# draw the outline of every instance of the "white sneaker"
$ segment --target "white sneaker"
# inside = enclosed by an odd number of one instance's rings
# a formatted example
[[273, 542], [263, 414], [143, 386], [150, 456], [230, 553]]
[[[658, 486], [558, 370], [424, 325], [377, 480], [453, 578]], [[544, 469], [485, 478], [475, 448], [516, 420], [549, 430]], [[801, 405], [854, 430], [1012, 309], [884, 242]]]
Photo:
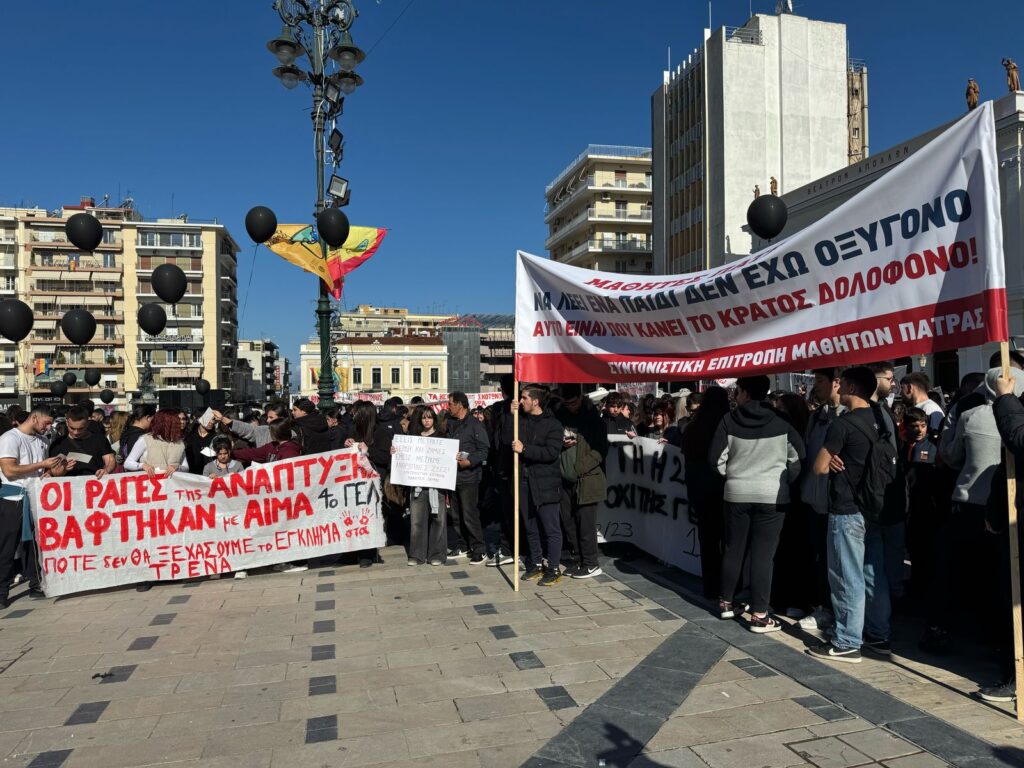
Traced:
[[233, 574], [234, 579], [243, 579], [247, 578], [247, 571], [243, 570], [237, 571]]
[[809, 630], [823, 630], [835, 623], [832, 612], [822, 607], [818, 607], [810, 614], [799, 620], [799, 624], [802, 629]]
[[282, 573], [294, 573], [303, 572], [308, 570], [308, 565], [300, 564], [283, 563], [273, 566], [275, 570]]

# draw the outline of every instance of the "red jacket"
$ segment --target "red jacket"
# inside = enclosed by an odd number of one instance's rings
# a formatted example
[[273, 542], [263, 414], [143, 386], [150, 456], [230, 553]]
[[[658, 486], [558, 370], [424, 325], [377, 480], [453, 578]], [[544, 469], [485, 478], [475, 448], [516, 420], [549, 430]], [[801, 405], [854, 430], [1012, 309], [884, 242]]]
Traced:
[[259, 448], [235, 449], [232, 453], [233, 458], [243, 461], [254, 461], [265, 463], [296, 457], [301, 454], [301, 448], [293, 439], [278, 443], [270, 442]]

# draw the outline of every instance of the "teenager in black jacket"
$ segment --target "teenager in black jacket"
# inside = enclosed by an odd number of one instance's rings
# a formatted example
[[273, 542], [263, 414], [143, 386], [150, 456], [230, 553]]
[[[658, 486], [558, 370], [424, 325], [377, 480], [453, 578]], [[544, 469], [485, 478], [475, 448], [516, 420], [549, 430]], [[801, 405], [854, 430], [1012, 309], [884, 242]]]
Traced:
[[[561, 480], [560, 459], [563, 442], [563, 427], [546, 407], [548, 392], [540, 387], [527, 387], [522, 393], [519, 403], [520, 414], [519, 439], [512, 442], [512, 450], [520, 455], [520, 512], [526, 528], [529, 553], [529, 561], [523, 578], [527, 580], [540, 577], [539, 586], [552, 586], [562, 579], [560, 564], [562, 541], [560, 510]], [[548, 568], [543, 568], [540, 528], [544, 529]]]

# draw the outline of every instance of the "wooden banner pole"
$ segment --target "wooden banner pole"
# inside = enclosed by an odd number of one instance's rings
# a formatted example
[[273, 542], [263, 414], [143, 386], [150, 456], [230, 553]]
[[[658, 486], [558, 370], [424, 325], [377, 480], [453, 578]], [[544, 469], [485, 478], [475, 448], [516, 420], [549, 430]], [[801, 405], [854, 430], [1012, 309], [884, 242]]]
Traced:
[[[519, 567], [520, 541], [519, 531], [520, 497], [520, 454], [513, 451], [513, 554], [513, 590], [518, 593], [520, 584]], [[513, 387], [513, 439], [519, 441], [519, 382], [516, 378]]]
[[[1022, 635], [1022, 615], [1020, 581], [1020, 558], [1018, 534], [1017, 489], [1015, 458], [1011, 450], [1006, 450], [1006, 473], [1008, 508], [1008, 527], [1012, 612], [1014, 667], [1016, 698], [1016, 714], [1018, 721], [1024, 722], [1024, 635]], [[1000, 345], [1002, 373], [1003, 378], [1010, 378], [1009, 344], [1005, 341]], [[1019, 370], [1016, 375], [1024, 375]]]

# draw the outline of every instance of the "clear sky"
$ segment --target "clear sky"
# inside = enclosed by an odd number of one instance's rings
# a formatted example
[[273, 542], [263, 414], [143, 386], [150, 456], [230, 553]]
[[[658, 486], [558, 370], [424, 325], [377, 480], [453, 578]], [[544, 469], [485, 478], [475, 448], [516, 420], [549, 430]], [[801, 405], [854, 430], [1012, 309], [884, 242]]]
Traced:
[[[512, 312], [515, 249], [544, 253], [543, 187], [589, 143], [650, 146], [650, 95], [660, 82], [670, 47], [674, 64], [700, 43], [709, 5], [698, 0], [382, 0], [357, 0], [356, 43], [371, 53], [359, 68], [367, 83], [346, 101], [341, 127], [347, 142], [342, 174], [352, 182], [352, 223], [391, 229], [377, 255], [349, 277], [343, 298], [346, 306], [369, 303], [443, 312]], [[316, 192], [308, 89], [285, 90], [269, 71], [277, 64], [264, 45], [281, 30], [270, 0], [107, 0], [91, 3], [51, 0], [4, 4], [6, 78], [0, 102], [0, 204], [55, 207], [87, 195], [131, 196], [146, 217], [177, 215], [220, 219], [242, 245], [239, 272], [240, 337], [269, 336], [278, 341], [297, 369], [298, 347], [313, 331], [316, 280], [260, 247], [255, 257], [242, 220], [256, 203], [272, 207], [282, 223], [309, 222]], [[795, 4], [802, 16], [847, 23], [851, 56], [868, 61], [871, 149], [878, 151], [962, 114], [967, 77], [978, 80], [984, 100], [1005, 94], [1004, 55], [1024, 64], [1024, 2], [925, 0], [807, 0]], [[711, 6], [712, 25], [742, 25], [753, 12], [774, 12], [775, 0], [715, 0]]]

